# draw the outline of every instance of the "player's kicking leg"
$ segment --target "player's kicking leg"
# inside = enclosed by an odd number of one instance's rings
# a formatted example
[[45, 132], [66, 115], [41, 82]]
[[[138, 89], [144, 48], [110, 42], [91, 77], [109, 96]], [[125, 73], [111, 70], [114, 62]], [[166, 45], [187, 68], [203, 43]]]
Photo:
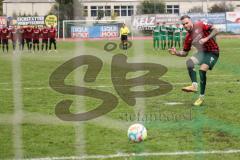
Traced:
[[192, 85], [185, 87], [182, 88], [182, 91], [189, 92], [196, 92], [198, 91], [198, 87], [196, 73], [194, 65], [198, 63], [196, 62], [198, 62], [196, 58], [194, 57], [190, 57], [192, 58], [189, 58], [186, 62], [187, 67], [190, 79], [191, 79], [192, 83]]

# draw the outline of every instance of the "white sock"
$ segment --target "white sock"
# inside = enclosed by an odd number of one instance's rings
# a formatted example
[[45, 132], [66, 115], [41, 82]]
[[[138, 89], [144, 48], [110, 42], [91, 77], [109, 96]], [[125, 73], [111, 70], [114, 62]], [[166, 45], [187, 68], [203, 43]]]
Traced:
[[198, 83], [197, 82], [193, 82], [192, 84], [197, 90], [198, 86]]

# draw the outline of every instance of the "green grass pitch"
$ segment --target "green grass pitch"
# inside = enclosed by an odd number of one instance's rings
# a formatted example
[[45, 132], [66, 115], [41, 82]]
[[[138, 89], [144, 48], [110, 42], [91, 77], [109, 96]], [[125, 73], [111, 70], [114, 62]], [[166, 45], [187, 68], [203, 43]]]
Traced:
[[[11, 49], [8, 54], [0, 53], [0, 159], [13, 159], [17, 157], [27, 158], [85, 156], [96, 155], [113, 155], [123, 153], [173, 153], [187, 151], [213, 151], [240, 150], [240, 144], [240, 54], [239, 39], [218, 39], [221, 52], [219, 60], [213, 70], [207, 73], [207, 85], [204, 105], [200, 107], [191, 106], [198, 94], [183, 93], [180, 88], [191, 83], [185, 65], [186, 57], [178, 57], [169, 55], [167, 51], [153, 50], [152, 40], [132, 40], [133, 46], [125, 53], [119, 48], [109, 52], [104, 50], [104, 46], [108, 41], [58, 42], [58, 53], [53, 52], [49, 53], [42, 52], [32, 53], [25, 52], [13, 55]], [[66, 95], [55, 91], [49, 86], [49, 77], [57, 67], [69, 60], [80, 55], [94, 55], [103, 61], [103, 66], [95, 82], [84, 82], [83, 78], [87, 67], [83, 66], [78, 68], [67, 77], [66, 83], [78, 86], [83, 86], [111, 93], [119, 100], [116, 108], [103, 116], [84, 122], [68, 122], [60, 120], [55, 114], [55, 105], [66, 98], [74, 101], [70, 109], [73, 114], [91, 110], [102, 104], [100, 100], [83, 96]], [[157, 63], [165, 66], [169, 70], [160, 79], [172, 84], [173, 89], [165, 95], [147, 98], [137, 98], [136, 106], [130, 106], [122, 100], [114, 88], [111, 79], [111, 68], [113, 55], [126, 54], [128, 58], [128, 63]], [[215, 160], [224, 159], [239, 160], [240, 152], [234, 153], [172, 155], [154, 156], [155, 155], [111, 158], [105, 159], [156, 159], [177, 160], [210, 159]], [[141, 143], [135, 143], [129, 142], [126, 134], [129, 125], [135, 123], [134, 118], [144, 124], [148, 132], [148, 139]], [[137, 77], [146, 73], [138, 71], [127, 74], [128, 78]], [[141, 86], [133, 90], [152, 90], [152, 86]], [[188, 57], [194, 53], [193, 48]], [[120, 41], [110, 41], [118, 44]], [[137, 117], [138, 113], [142, 116]]]

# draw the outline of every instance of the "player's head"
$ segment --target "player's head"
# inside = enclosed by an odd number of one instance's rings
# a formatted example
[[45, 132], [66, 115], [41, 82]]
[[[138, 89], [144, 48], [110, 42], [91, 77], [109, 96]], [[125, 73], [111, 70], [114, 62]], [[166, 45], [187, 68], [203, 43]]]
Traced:
[[157, 22], [156, 25], [159, 26], [159, 22]]
[[189, 31], [193, 28], [193, 24], [190, 17], [187, 15], [185, 15], [180, 18], [180, 19], [184, 28], [185, 28], [185, 30]]
[[162, 22], [163, 27], [165, 24], [166, 26], [166, 22]]

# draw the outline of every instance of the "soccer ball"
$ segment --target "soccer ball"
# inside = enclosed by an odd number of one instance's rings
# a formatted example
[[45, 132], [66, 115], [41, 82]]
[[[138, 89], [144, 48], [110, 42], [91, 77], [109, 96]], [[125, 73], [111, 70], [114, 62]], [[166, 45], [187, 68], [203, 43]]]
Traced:
[[140, 142], [146, 139], [147, 137], [147, 131], [145, 127], [141, 124], [137, 124], [139, 123], [135, 124], [134, 124], [129, 127], [128, 132], [127, 134], [130, 141], [135, 142]]

